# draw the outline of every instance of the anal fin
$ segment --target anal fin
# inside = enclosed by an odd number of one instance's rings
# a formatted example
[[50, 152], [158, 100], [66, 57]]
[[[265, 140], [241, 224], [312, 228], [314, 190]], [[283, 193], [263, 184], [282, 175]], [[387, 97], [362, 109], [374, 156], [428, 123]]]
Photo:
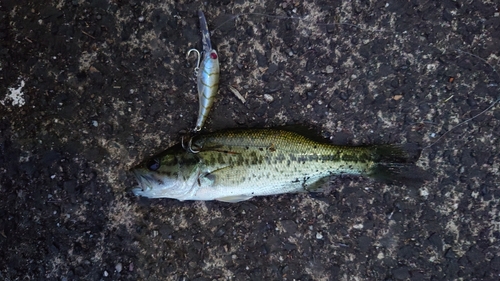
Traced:
[[236, 195], [232, 196], [229, 196], [217, 198], [214, 199], [216, 200], [229, 203], [235, 203], [251, 199], [254, 196], [242, 195]]
[[310, 179], [303, 184], [304, 188], [305, 191], [310, 192], [323, 192], [329, 188], [326, 184], [328, 182], [330, 178], [328, 176], [326, 177]]

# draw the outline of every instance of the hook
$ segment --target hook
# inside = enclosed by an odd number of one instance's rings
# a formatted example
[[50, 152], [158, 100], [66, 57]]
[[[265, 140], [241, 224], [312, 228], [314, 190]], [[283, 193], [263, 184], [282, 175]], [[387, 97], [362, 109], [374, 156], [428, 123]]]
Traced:
[[198, 74], [200, 63], [201, 56], [200, 52], [196, 49], [189, 49], [187, 53], [186, 58], [188, 58], [191, 52], [196, 52], [197, 56], [197, 62], [196, 66], [194, 70], [195, 76], [199, 75]]
[[192, 147], [192, 139], [194, 138], [190, 137], [187, 146], [185, 144], [184, 140], [184, 136], [181, 136], [181, 145], [183, 149], [191, 153], [196, 154], [200, 152], [200, 150], [194, 150]]

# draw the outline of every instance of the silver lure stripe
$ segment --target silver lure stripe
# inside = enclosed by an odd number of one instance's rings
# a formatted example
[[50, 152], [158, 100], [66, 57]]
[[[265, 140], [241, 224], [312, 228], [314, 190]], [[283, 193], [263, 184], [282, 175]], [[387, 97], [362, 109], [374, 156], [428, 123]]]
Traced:
[[199, 99], [199, 110], [198, 117], [194, 131], [200, 131], [202, 128], [207, 118], [209, 112], [214, 102], [214, 100], [218, 90], [220, 69], [218, 55], [211, 45], [210, 36], [205, 16], [201, 10], [199, 12], [200, 28], [202, 36], [203, 54], [203, 58], [201, 62], [197, 76], [197, 87]]

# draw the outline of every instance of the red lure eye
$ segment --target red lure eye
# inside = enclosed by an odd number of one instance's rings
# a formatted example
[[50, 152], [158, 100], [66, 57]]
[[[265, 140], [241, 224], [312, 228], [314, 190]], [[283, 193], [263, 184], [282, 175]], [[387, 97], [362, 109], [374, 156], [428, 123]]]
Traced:
[[210, 58], [213, 59], [217, 59], [218, 57], [216, 53], [215, 52], [211, 52], [210, 54]]

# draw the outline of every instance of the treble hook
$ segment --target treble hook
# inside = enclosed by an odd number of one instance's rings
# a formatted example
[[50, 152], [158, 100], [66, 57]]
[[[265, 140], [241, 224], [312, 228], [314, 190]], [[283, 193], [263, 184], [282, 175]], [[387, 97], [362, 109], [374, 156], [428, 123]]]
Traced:
[[191, 153], [196, 154], [200, 152], [200, 150], [193, 150], [192, 147], [192, 139], [194, 138], [190, 138], [189, 142], [188, 143], [188, 149]]
[[184, 136], [182, 136], [181, 139], [181, 145], [183, 149], [189, 151], [191, 153], [196, 154], [200, 152], [200, 150], [194, 150], [192, 147], [192, 139], [194, 138], [190, 137], [187, 146], [187, 148], [184, 142]]
[[186, 57], [186, 59], [188, 59], [191, 52], [196, 52], [197, 56], [197, 63], [195, 68], [194, 71], [195, 76], [198, 76], [199, 67], [200, 65], [201, 55], [199, 51], [198, 50], [193, 48], [193, 49], [188, 50]]
[[184, 136], [181, 136], [181, 145], [184, 150], [187, 150], [184, 144]]

